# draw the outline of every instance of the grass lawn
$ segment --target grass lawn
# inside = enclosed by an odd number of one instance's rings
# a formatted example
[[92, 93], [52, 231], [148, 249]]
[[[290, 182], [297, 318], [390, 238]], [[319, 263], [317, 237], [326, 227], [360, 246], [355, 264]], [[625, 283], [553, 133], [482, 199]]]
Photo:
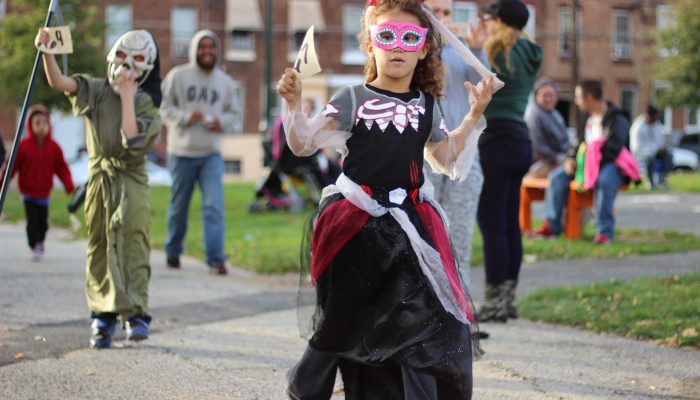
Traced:
[[674, 346], [688, 346], [700, 348], [700, 272], [693, 274], [668, 278], [646, 277], [624, 282], [593, 283], [585, 286], [541, 289], [518, 301], [521, 316], [529, 319], [580, 327], [597, 332], [608, 332], [629, 337], [654, 340], [658, 343]]
[[[299, 261], [299, 248], [303, 226], [311, 212], [310, 208], [301, 214], [291, 214], [284, 212], [266, 212], [252, 215], [248, 211], [248, 205], [253, 199], [254, 185], [246, 183], [225, 184], [226, 214], [226, 250], [231, 264], [262, 273], [277, 273], [297, 270]], [[700, 239], [689, 234], [635, 230], [619, 230], [612, 246], [596, 246], [592, 244], [593, 228], [589, 223], [584, 231], [582, 240], [570, 241], [562, 238], [553, 240], [524, 240], [526, 261], [557, 258], [606, 257], [621, 257], [629, 255], [684, 251], [700, 248]], [[170, 188], [155, 185], [152, 189], [152, 209], [153, 221], [151, 242], [153, 249], [162, 249], [166, 234], [166, 214]], [[202, 229], [199, 192], [195, 190], [185, 246], [187, 255], [203, 258]], [[54, 190], [50, 210], [50, 222], [52, 226], [69, 227], [70, 223], [66, 209], [69, 198], [60, 190]], [[3, 219], [19, 223], [25, 216], [18, 192], [12, 191], [7, 196]], [[474, 237], [472, 264], [483, 265], [482, 242], [477, 228]]]
[[[695, 172], [680, 171], [671, 173], [668, 177], [668, 182], [672, 192], [677, 192], [696, 193], [700, 192], [700, 172], [694, 171]], [[635, 186], [631, 185], [628, 192], [637, 193], [668, 193], [668, 191], [648, 191], [643, 185]]]

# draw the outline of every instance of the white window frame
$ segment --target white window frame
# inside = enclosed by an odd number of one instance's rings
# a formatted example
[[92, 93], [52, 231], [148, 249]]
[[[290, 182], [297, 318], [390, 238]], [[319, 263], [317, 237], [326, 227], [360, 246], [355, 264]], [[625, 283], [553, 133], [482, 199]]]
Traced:
[[684, 109], [684, 121], [685, 131], [700, 131], [700, 107], [695, 107], [695, 124], [690, 124], [691, 109], [687, 105]]
[[[632, 48], [633, 40], [633, 20], [631, 12], [626, 10], [613, 10], [612, 17], [612, 45], [613, 49], [612, 56], [613, 60], [632, 60], [632, 56], [633, 52]], [[625, 17], [628, 21], [628, 31], [626, 35], [627, 39], [626, 43], [618, 42], [618, 38], [625, 32], [621, 32], [618, 23], [620, 17]]]
[[[453, 21], [458, 24], [476, 24], [479, 13], [479, 9], [478, 5], [474, 2], [470, 1], [455, 1], [453, 4]], [[457, 18], [458, 12], [465, 11], [469, 16], [468, 20], [463, 20]]]
[[[133, 6], [130, 2], [126, 4], [107, 4], [105, 8], [105, 22], [106, 26], [105, 31], [105, 47], [109, 50], [120, 36], [133, 28]], [[122, 15], [122, 13], [125, 13], [125, 19], [118, 22], [117, 17]]]
[[[572, 30], [574, 26], [571, 26], [571, 19], [572, 7], [563, 6], [559, 7], [558, 24], [558, 29], [557, 33], [558, 39], [558, 53], [560, 58], [571, 58], [571, 48], [564, 49], [564, 45], [569, 46], [569, 42], [568, 42], [570, 30]], [[577, 9], [576, 13], [577, 25], [579, 32], [582, 25], [582, 13]], [[568, 29], [564, 32], [562, 21], [566, 21]]]
[[[226, 41], [227, 43], [227, 48], [225, 57], [228, 61], [249, 62], [256, 60], [256, 51], [255, 36], [256, 32], [251, 30], [239, 30], [235, 29], [228, 32]], [[249, 41], [250, 44], [249, 48], [236, 48], [232, 46], [236, 43], [233, 36], [237, 33], [245, 37], [245, 40]]]
[[618, 96], [619, 100], [618, 105], [621, 109], [624, 109], [622, 105], [622, 97], [623, 92], [632, 92], [632, 102], [630, 110], [625, 110], [630, 113], [630, 117], [632, 118], [636, 115], [638, 96], [638, 89], [636, 85], [630, 84], [619, 84]]
[[[199, 23], [198, 18], [198, 11], [195, 6], [178, 5], [171, 9], [170, 29], [171, 47], [171, 53], [174, 58], [187, 59], [189, 56], [189, 46], [193, 36], [198, 30]], [[182, 25], [176, 22], [176, 14], [180, 12], [184, 12], [188, 13], [187, 17], [194, 22], [194, 26], [189, 29], [181, 29]]]
[[352, 12], [361, 16], [364, 11], [364, 6], [361, 4], [344, 4], [342, 14], [343, 22], [343, 26], [342, 30], [343, 34], [343, 52], [341, 56], [341, 62], [346, 65], [364, 65], [367, 60], [367, 55], [359, 49], [360, 48], [356, 45], [349, 46], [348, 39], [351, 34], [356, 35], [359, 33], [360, 25], [359, 20], [356, 16], [346, 17], [348, 12]]

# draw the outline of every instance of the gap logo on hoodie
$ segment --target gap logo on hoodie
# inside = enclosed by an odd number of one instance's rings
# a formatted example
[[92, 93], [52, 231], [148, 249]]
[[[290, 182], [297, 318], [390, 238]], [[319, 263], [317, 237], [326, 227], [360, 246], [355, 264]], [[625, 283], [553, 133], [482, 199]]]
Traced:
[[219, 101], [221, 96], [218, 91], [214, 88], [203, 87], [199, 87], [195, 85], [191, 85], [186, 90], [188, 103], [204, 103], [214, 105]]

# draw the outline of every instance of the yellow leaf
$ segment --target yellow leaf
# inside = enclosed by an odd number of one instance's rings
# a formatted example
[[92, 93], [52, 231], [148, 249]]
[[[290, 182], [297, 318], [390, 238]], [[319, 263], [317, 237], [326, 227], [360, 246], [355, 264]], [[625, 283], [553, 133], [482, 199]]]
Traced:
[[698, 336], [698, 333], [695, 327], [689, 327], [691, 328], [684, 329], [681, 334], [682, 337], [689, 337]]
[[25, 354], [23, 353], [18, 353], [14, 355], [14, 359], [23, 359], [25, 358]]

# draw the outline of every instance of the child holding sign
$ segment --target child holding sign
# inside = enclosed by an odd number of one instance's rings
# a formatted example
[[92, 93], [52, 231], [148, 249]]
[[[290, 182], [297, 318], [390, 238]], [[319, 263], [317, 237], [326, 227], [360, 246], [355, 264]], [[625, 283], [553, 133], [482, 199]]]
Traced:
[[[158, 53], [154, 39], [147, 30], [128, 31], [118, 39], [108, 54], [108, 78], [96, 78], [86, 75], [63, 76], [52, 54], [43, 54], [44, 68], [50, 86], [67, 93], [76, 115], [84, 116], [87, 134], [86, 143], [89, 156], [89, 176], [85, 204], [85, 217], [88, 233], [86, 288], [88, 304], [93, 320], [90, 344], [93, 348], [110, 348], [119, 315], [125, 322], [128, 340], [146, 340], [151, 319], [147, 312], [148, 300], [148, 284], [150, 276], [149, 247], [151, 221], [148, 177], [145, 169], [146, 155], [161, 130], [161, 119], [157, 109], [161, 100]], [[46, 29], [41, 29], [34, 41], [39, 50], [51, 40]]]
[[425, 155], [434, 169], [455, 177], [466, 176], [476, 153], [478, 137], [485, 124], [481, 115], [492, 97], [493, 79], [482, 80], [480, 89], [464, 82], [471, 95], [471, 109], [454, 131], [447, 132], [436, 98], [441, 94], [442, 66], [439, 57], [440, 44], [425, 10], [417, 0], [371, 0], [362, 22], [361, 46], [369, 55], [364, 85], [347, 87], [336, 93], [317, 118], [308, 118], [301, 113], [301, 83], [293, 69], [287, 69], [276, 87], [288, 107], [285, 128], [289, 145], [296, 155], [309, 155], [321, 147], [336, 147], [344, 154], [343, 173], [334, 185], [327, 187], [317, 215], [312, 218], [306, 249], [302, 255], [309, 277], [303, 276], [316, 287], [312, 294], [300, 289], [300, 312], [305, 312], [304, 302], [309, 300], [313, 311], [308, 328], [300, 321], [301, 334], [309, 336], [309, 344], [301, 360], [289, 373], [289, 397], [296, 399], [331, 398], [337, 368], [341, 370], [347, 399], [472, 398], [472, 354], [478, 357], [481, 353], [476, 340], [470, 340], [476, 329], [472, 305], [461, 280], [442, 218], [421, 173]]

